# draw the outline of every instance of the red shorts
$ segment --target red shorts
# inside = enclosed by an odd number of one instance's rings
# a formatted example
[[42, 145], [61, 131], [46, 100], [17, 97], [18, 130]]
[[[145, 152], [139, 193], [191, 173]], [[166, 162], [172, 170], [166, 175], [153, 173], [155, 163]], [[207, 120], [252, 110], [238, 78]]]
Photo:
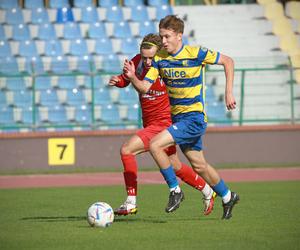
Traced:
[[[143, 142], [144, 143], [144, 147], [146, 151], [149, 151], [149, 145], [152, 138], [167, 128], [166, 126], [159, 126], [151, 125], [147, 127], [136, 132], [137, 136], [139, 136]], [[171, 146], [165, 149], [165, 153], [166, 152], [168, 156], [172, 155], [176, 153], [176, 146], [174, 145]]]

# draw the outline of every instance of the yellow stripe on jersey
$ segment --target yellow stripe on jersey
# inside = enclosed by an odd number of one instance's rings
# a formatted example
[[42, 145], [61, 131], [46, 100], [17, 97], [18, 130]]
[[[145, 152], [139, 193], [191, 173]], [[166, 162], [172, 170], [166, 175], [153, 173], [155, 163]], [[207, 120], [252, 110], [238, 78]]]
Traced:
[[194, 87], [179, 88], [167, 86], [167, 90], [168, 90], [169, 97], [176, 98], [193, 98], [200, 95], [200, 90], [201, 92], [202, 85], [198, 85]]
[[196, 111], [198, 112], [202, 112], [204, 111], [203, 106], [204, 105], [200, 102], [187, 106], [183, 105], [175, 105], [171, 106], [171, 111], [172, 115], [176, 115], [176, 114], [192, 112]]

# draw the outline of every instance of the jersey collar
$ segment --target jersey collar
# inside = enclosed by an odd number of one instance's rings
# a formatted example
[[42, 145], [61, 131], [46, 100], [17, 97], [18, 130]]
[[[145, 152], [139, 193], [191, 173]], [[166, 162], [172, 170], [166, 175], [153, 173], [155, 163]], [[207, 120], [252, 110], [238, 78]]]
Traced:
[[182, 44], [182, 47], [174, 54], [169, 54], [174, 57], [176, 56], [183, 50], [184, 44]]

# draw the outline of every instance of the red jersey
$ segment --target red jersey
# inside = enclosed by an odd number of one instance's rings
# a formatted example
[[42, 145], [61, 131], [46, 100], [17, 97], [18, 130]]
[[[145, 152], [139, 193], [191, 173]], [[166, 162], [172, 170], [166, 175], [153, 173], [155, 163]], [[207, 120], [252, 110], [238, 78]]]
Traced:
[[[167, 126], [171, 125], [171, 120], [170, 105], [166, 87], [162, 79], [158, 78], [152, 85], [148, 92], [144, 94], [139, 93], [139, 98], [141, 106], [142, 112], [143, 126], [146, 127], [150, 125], [162, 125]], [[135, 66], [136, 71], [136, 75], [139, 80], [143, 80], [148, 70], [145, 69], [140, 53], [131, 59]], [[128, 86], [130, 82], [126, 79], [123, 74], [119, 75], [120, 81], [116, 86], [122, 88]]]

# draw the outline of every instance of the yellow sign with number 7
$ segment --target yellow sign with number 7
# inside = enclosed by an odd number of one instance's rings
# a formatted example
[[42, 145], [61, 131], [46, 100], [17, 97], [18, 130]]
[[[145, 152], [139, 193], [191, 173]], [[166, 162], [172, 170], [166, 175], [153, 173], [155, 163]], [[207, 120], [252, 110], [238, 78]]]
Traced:
[[75, 162], [75, 139], [73, 138], [49, 138], [48, 141], [48, 164], [51, 165], [73, 165]]

